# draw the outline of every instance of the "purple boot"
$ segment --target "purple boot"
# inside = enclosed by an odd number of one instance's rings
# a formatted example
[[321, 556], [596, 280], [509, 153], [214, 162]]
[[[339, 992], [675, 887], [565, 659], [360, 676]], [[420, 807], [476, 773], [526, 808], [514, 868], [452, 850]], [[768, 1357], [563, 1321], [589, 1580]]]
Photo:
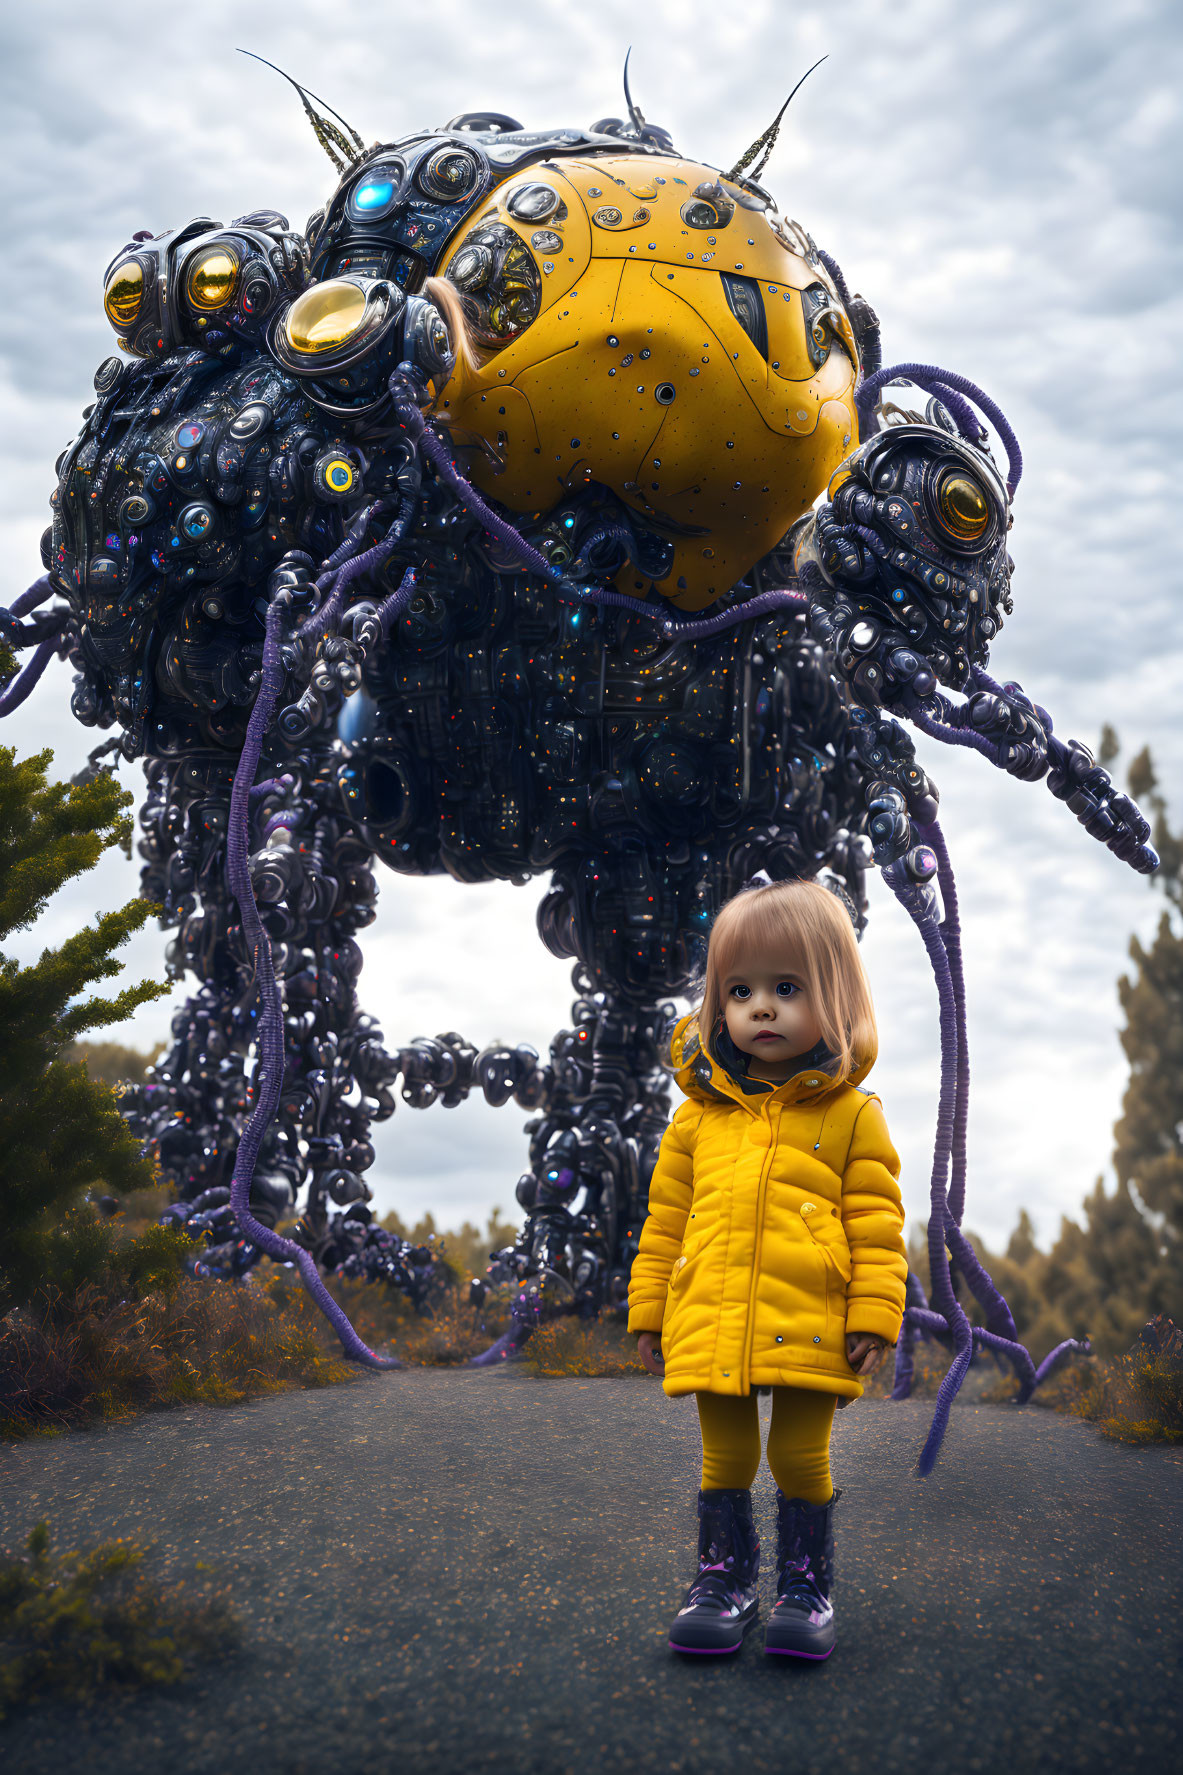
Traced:
[[758, 1612], [759, 1543], [752, 1520], [750, 1491], [742, 1489], [717, 1489], [698, 1492], [699, 1538], [699, 1571], [670, 1630], [669, 1645], [674, 1651], [698, 1654], [730, 1653], [739, 1650], [746, 1630], [755, 1620]]
[[836, 1489], [827, 1506], [812, 1505], [799, 1498], [787, 1500], [778, 1488], [777, 1599], [766, 1625], [764, 1652], [820, 1660], [829, 1656], [835, 1644], [834, 1612], [830, 1599], [833, 1581], [834, 1550], [832, 1528], [833, 1506], [842, 1493]]

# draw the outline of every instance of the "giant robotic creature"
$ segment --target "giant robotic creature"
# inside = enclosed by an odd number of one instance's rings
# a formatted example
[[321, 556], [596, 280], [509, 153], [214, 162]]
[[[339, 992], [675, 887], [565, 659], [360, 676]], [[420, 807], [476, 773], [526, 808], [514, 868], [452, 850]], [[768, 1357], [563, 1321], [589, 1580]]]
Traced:
[[[134, 1114], [177, 1192], [176, 1217], [213, 1236], [206, 1267], [239, 1273], [262, 1253], [297, 1263], [353, 1355], [375, 1362], [325, 1291], [318, 1266], [389, 1277], [425, 1299], [425, 1259], [376, 1229], [366, 1208], [371, 1122], [407, 1102], [456, 1104], [473, 1087], [533, 1111], [521, 1237], [493, 1268], [517, 1284], [513, 1327], [486, 1359], [516, 1350], [548, 1303], [590, 1315], [623, 1301], [669, 1098], [661, 1041], [672, 998], [692, 992], [714, 910], [754, 874], [822, 876], [863, 923], [865, 869], [876, 863], [921, 930], [941, 992], [943, 1075], [930, 1224], [933, 1303], [912, 1286], [896, 1386], [906, 1393], [914, 1335], [940, 1335], [956, 1350], [921, 1467], [927, 1471], [975, 1344], [1008, 1358], [1028, 1394], [1039, 1376], [962, 1232], [968, 1075], [956, 895], [929, 782], [905, 723], [1048, 787], [1123, 861], [1152, 870], [1147, 824], [1082, 746], [1055, 736], [1047, 711], [987, 674], [989, 647], [1011, 608], [1007, 531], [1022, 459], [1003, 416], [971, 382], [924, 365], [882, 367], [875, 314], [758, 182], [776, 125], [727, 173], [682, 156], [629, 100], [629, 119], [537, 132], [494, 113], [371, 147], [300, 91], [340, 182], [300, 235], [271, 210], [131, 239], [109, 266], [103, 300], [120, 348], [100, 366], [80, 432], [60, 458], [43, 578], [7, 612], [10, 639], [35, 653], [2, 702], [15, 707], [54, 653], [75, 667], [74, 716], [115, 734], [95, 751], [145, 761], [143, 893], [163, 906], [171, 969], [197, 982]], [[374, 918], [374, 860], [395, 871], [472, 880], [551, 878], [537, 918], [547, 948], [574, 961], [575, 1015], [544, 1063], [526, 1046], [477, 1052], [454, 1032], [392, 1053], [357, 1003], [361, 930]], [[986, 1328], [971, 1327], [957, 1294], [964, 1283], [985, 1307]], [[993, 421], [1008, 462], [996, 467], [979, 414]], [[274, 1229], [300, 1203], [295, 1240]]]

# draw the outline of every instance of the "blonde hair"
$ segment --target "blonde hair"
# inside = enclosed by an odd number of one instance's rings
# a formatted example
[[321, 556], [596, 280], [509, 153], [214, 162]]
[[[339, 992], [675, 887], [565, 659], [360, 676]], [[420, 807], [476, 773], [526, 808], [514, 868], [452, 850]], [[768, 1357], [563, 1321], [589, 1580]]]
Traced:
[[452, 376], [459, 372], [466, 376], [476, 368], [473, 344], [460, 293], [446, 278], [429, 277], [424, 280], [420, 294], [432, 302], [441, 313], [447, 326], [455, 361]]
[[879, 1048], [873, 1004], [850, 916], [838, 898], [814, 880], [795, 880], [744, 890], [726, 903], [717, 915], [710, 935], [702, 1001], [697, 1013], [701, 1041], [716, 1060], [713, 1041], [725, 1009], [720, 986], [729, 974], [740, 969], [741, 958], [790, 946], [795, 951], [800, 972], [827, 1047], [838, 1057], [841, 1078], [874, 1062]]

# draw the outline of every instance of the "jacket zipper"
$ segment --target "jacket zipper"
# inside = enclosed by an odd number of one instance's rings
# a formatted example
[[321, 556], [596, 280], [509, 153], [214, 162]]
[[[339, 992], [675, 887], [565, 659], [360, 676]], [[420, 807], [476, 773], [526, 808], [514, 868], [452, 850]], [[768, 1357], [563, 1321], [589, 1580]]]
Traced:
[[771, 1112], [768, 1117], [770, 1139], [761, 1173], [758, 1189], [756, 1215], [756, 1239], [753, 1257], [752, 1279], [749, 1301], [748, 1325], [741, 1382], [750, 1390], [751, 1383], [750, 1376], [752, 1353], [754, 1341], [755, 1310], [764, 1228], [764, 1209], [767, 1182], [775, 1151], [775, 1140], [773, 1135]]

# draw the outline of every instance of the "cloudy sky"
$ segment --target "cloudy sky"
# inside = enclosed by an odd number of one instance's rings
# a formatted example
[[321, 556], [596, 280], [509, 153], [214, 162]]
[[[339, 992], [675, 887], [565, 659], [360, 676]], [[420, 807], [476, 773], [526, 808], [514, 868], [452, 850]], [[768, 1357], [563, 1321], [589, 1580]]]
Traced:
[[[620, 65], [631, 42], [635, 96], [688, 154], [726, 168], [762, 129], [804, 67], [829, 54], [795, 102], [764, 182], [841, 264], [882, 317], [886, 362], [932, 361], [970, 376], [994, 395], [1017, 429], [1027, 460], [1013, 530], [1015, 614], [996, 644], [992, 667], [1038, 695], [1064, 732], [1092, 744], [1108, 718], [1130, 754], [1150, 742], [1177, 818], [1183, 811], [1183, 737], [1177, 716], [1183, 661], [1175, 531], [1180, 453], [1180, 218], [1180, 23], [1165, 0], [958, 4], [958, 0], [755, 0], [721, 8], [702, 0], [598, 0], [593, 8], [545, 0], [433, 0], [429, 9], [389, 0], [204, 0], [200, 7], [127, 0], [46, 0], [9, 10], [0, 41], [7, 258], [0, 360], [3, 603], [37, 575], [54, 459], [73, 433], [97, 363], [114, 348], [100, 303], [102, 269], [131, 231], [278, 206], [299, 225], [335, 182], [289, 88], [233, 49], [252, 48], [305, 80], [369, 139], [390, 139], [474, 108], [507, 110], [531, 126], [588, 122], [620, 110]], [[1002, 1242], [1025, 1204], [1046, 1243], [1107, 1165], [1125, 1079], [1116, 991], [1131, 932], [1152, 933], [1161, 898], [1087, 835], [1042, 786], [1011, 782], [978, 758], [920, 741], [919, 756], [937, 779], [965, 914], [973, 1091], [968, 1226]], [[369, 935], [364, 995], [393, 1045], [441, 1029], [546, 1046], [572, 998], [565, 966], [544, 953], [534, 931], [535, 890], [383, 875], [380, 919]], [[420, 1114], [404, 1108], [378, 1132], [377, 1204], [449, 1224], [509, 1205], [524, 1156], [520, 1111], [475, 1104]], [[902, 1155], [908, 1212], [925, 1214], [939, 1054], [935, 992], [914, 930], [877, 880], [865, 953], [879, 1011], [883, 1052], [874, 1077]], [[52, 745], [61, 775], [77, 769], [95, 737], [70, 721], [68, 672], [57, 665], [2, 735], [22, 752]], [[59, 901], [18, 947], [25, 957], [136, 890], [136, 869], [116, 856]], [[161, 1000], [119, 1032], [144, 1046], [166, 1035], [171, 1006]], [[133, 973], [161, 975], [161, 939], [149, 931], [127, 952]]]

